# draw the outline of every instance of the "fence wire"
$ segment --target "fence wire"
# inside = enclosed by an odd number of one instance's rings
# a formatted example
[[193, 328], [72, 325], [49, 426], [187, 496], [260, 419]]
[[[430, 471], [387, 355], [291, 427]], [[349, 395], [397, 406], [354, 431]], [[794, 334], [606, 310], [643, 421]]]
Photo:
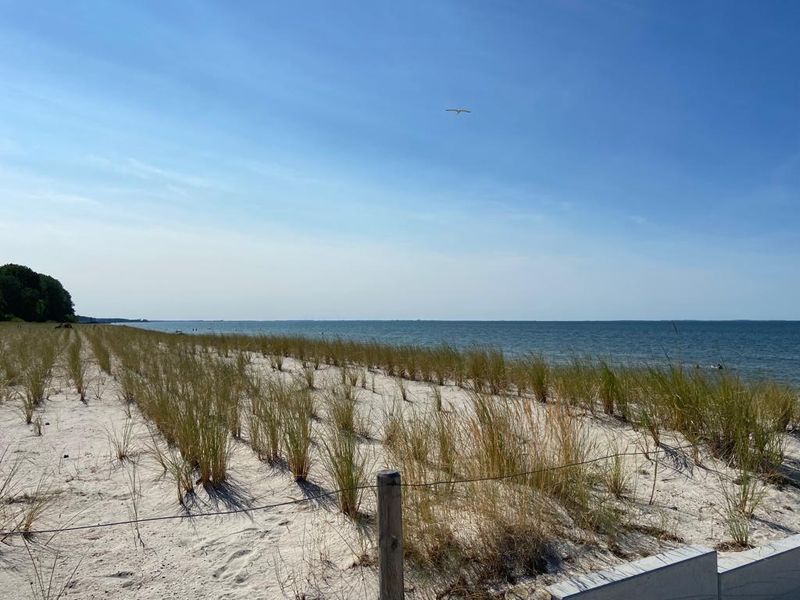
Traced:
[[[15, 530], [0, 531], [0, 537], [5, 538], [11, 536], [29, 536], [79, 531], [174, 520], [181, 520], [217, 516], [224, 516], [236, 514], [246, 514], [275, 509], [287, 506], [303, 504], [335, 496], [345, 492], [374, 490], [378, 487], [375, 483], [323, 492], [297, 499], [251, 507], [245, 507], [216, 511], [156, 516], [58, 528], [30, 530]], [[662, 447], [649, 451], [636, 451], [615, 453], [576, 462], [509, 474], [422, 482], [401, 482], [400, 487], [407, 488], [433, 487], [447, 485], [459, 485], [492, 481], [501, 481], [525, 477], [543, 473], [579, 467], [620, 457], [641, 456], [650, 456], [693, 448], [693, 444], [674, 447]]]

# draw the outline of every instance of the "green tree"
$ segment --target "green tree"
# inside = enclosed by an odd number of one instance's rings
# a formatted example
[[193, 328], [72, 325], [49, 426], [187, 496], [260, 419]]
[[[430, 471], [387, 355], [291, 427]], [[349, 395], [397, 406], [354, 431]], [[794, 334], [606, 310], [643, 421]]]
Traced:
[[47, 275], [40, 275], [40, 285], [44, 302], [44, 320], [65, 321], [69, 317], [74, 317], [74, 309], [71, 295], [65, 290], [60, 282], [54, 278]]
[[47, 275], [40, 274], [25, 266], [13, 264], [7, 264], [0, 267], [0, 319], [6, 320], [16, 318], [28, 321], [71, 321], [75, 319], [74, 308], [71, 296], [57, 279]]

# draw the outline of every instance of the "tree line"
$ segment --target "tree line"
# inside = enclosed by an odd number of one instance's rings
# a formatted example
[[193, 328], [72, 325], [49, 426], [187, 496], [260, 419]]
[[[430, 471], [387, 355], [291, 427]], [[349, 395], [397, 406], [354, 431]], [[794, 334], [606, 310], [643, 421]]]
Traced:
[[62, 322], [75, 320], [74, 308], [71, 296], [58, 280], [48, 275], [38, 273], [25, 266], [13, 264], [0, 265], [0, 320], [18, 320], [39, 322], [50, 321]]

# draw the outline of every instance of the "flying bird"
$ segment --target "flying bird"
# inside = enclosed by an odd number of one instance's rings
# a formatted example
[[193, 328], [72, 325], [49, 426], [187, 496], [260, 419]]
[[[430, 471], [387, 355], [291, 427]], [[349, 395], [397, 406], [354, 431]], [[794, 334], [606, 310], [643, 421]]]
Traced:
[[449, 108], [444, 110], [446, 110], [446, 112], [453, 112], [459, 115], [462, 113], [471, 113], [471, 110], [464, 108]]

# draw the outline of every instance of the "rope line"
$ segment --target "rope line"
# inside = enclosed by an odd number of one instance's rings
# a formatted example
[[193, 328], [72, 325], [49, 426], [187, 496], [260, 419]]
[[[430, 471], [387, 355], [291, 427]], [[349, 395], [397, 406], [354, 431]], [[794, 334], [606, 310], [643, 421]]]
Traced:
[[[237, 508], [226, 510], [186, 514], [154, 516], [137, 519], [116, 521], [59, 528], [22, 531], [16, 530], [0, 531], [0, 536], [4, 538], [17, 535], [28, 536], [43, 534], [49, 534], [114, 527], [120, 526], [171, 520], [179, 520], [215, 516], [223, 516], [269, 510], [319, 500], [345, 492], [378, 489], [376, 484], [339, 489], [321, 493], [303, 498], [252, 507]], [[672, 448], [661, 447], [650, 452], [627, 452], [611, 454], [577, 462], [499, 476], [488, 476], [414, 483], [401, 483], [399, 487], [415, 488], [506, 480], [521, 477], [582, 466], [618, 457], [650, 455], [665, 452], [683, 450], [693, 445], [686, 445]]]
[[497, 476], [486, 476], [474, 478], [470, 478], [414, 483], [401, 483], [401, 487], [427, 487], [443, 485], [471, 483], [504, 480], [532, 475], [545, 472], [561, 470], [602, 461], [617, 457], [650, 455], [665, 452], [682, 450], [693, 447], [691, 444], [667, 449], [668, 448], [661, 448], [648, 452], [630, 452], [616, 453], [585, 460], [577, 462], [510, 474]]

